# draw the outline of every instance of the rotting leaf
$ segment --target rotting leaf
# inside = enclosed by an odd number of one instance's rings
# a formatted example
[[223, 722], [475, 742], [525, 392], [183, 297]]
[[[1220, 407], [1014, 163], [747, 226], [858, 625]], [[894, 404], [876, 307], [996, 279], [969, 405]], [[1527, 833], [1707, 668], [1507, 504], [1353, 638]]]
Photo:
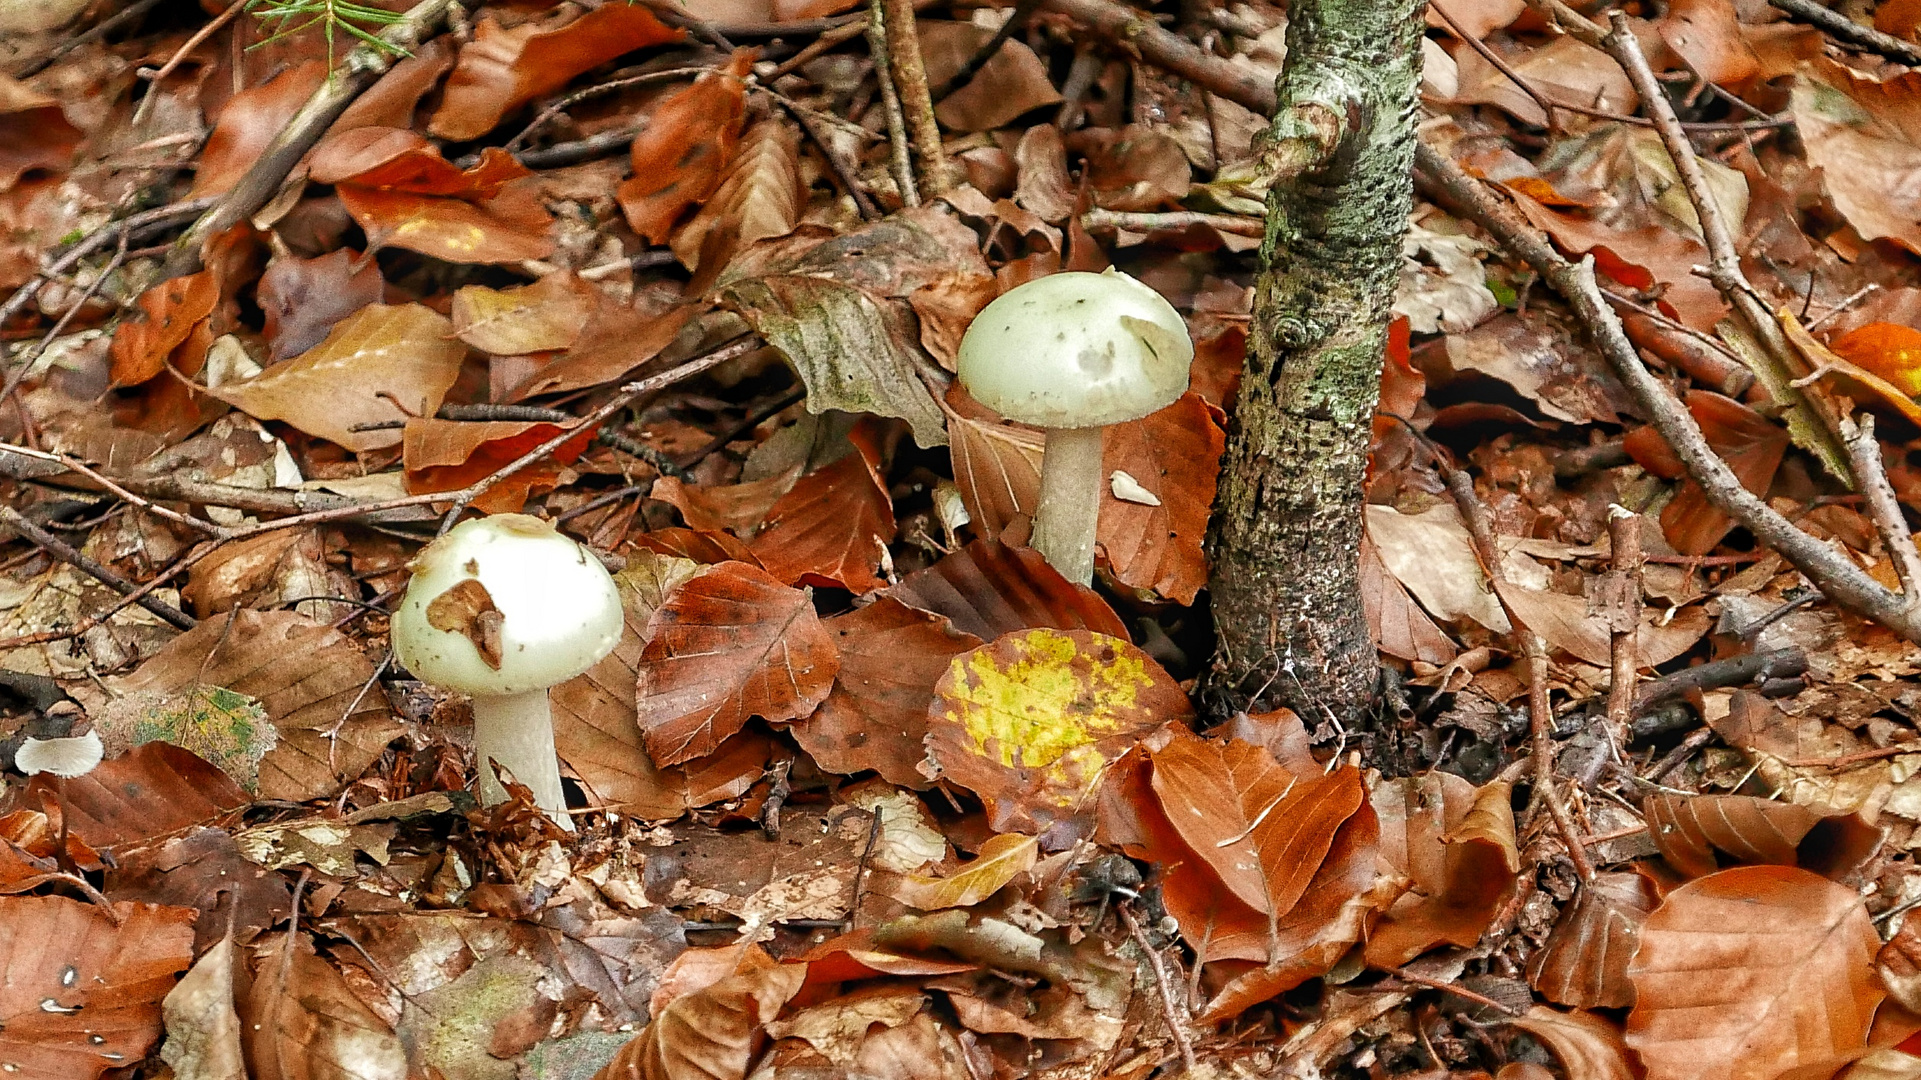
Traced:
[[279, 362], [307, 351], [322, 342], [339, 322], [362, 308], [381, 302], [385, 286], [378, 265], [371, 259], [359, 259], [351, 249], [342, 248], [310, 260], [284, 255], [270, 262], [257, 285], [256, 298], [264, 314], [270, 361]]
[[775, 723], [809, 715], [829, 693], [839, 665], [832, 640], [819, 623], [808, 593], [785, 586], [762, 569], [740, 563], [722, 563], [691, 578], [652, 615], [638, 669], [637, 718], [648, 752], [657, 766], [670, 766], [708, 755], [755, 714]]
[[1186, 694], [1158, 664], [1126, 640], [1088, 632], [1037, 629], [1013, 632], [953, 659], [936, 687], [927, 740], [928, 757], [941, 776], [982, 796], [995, 830], [1071, 834], [1083, 829], [1101, 778], [1110, 763], [1147, 733], [1192, 714]]
[[283, 420], [300, 429], [357, 452], [395, 446], [402, 440], [397, 430], [353, 430], [358, 426], [434, 415], [457, 378], [466, 348], [451, 338], [451, 322], [418, 303], [397, 306], [370, 305], [347, 317], [316, 347], [248, 381], [211, 388], [207, 392], [257, 418]]
[[258, 790], [260, 763], [278, 742], [278, 735], [260, 701], [220, 686], [193, 685], [178, 693], [165, 690], [148, 690], [125, 693], [92, 712], [91, 720], [110, 752], [158, 741], [183, 748], [216, 767], [250, 792]]
[[438, 595], [426, 607], [426, 617], [430, 626], [440, 631], [458, 633], [469, 639], [485, 664], [497, 671], [501, 665], [504, 617], [494, 603], [489, 592], [479, 580], [470, 578], [462, 581]]
[[248, 794], [223, 773], [187, 750], [165, 742], [149, 742], [123, 756], [105, 761], [84, 776], [62, 779], [41, 775], [29, 780], [28, 800], [57, 798], [68, 832], [93, 847], [104, 850], [140, 842], [214, 818], [248, 803]]
[[947, 444], [941, 409], [918, 377], [910, 350], [919, 346], [906, 344], [875, 297], [858, 288], [814, 276], [772, 275], [731, 285], [721, 292], [724, 303], [739, 313], [791, 363], [807, 387], [807, 410], [817, 414], [834, 409], [900, 418], [908, 422], [916, 443], [924, 448]]
[[1182, 604], [1192, 604], [1207, 579], [1207, 565], [1202, 546], [1225, 445], [1222, 415], [1191, 391], [1172, 405], [1140, 420], [1114, 425], [1105, 431], [1102, 468], [1104, 475], [1121, 469], [1157, 501], [1151, 504], [1117, 498], [1111, 487], [1103, 486], [1096, 542], [1120, 582]]

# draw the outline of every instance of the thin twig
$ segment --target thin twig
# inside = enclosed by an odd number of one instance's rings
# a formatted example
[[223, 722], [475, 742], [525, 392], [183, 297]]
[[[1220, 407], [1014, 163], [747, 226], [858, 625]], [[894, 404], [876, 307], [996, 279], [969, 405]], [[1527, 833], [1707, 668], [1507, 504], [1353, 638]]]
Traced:
[[[61, 561], [67, 563], [122, 595], [131, 594], [142, 591], [140, 586], [75, 549], [53, 534], [28, 519], [9, 505], [0, 504], [0, 521], [11, 527], [27, 540]], [[174, 607], [149, 595], [141, 595], [135, 602], [154, 615], [181, 630], [191, 630], [198, 621]]]
[[890, 46], [887, 38], [884, 0], [869, 0], [868, 44], [874, 61], [874, 76], [877, 82], [889, 133], [891, 151], [890, 166], [903, 205], [910, 207], [921, 205], [921, 200], [915, 181], [907, 124], [889, 56]]
[[1886, 588], [1839, 552], [1801, 530], [1762, 499], [1749, 492], [1709, 445], [1690, 413], [1642, 363], [1596, 283], [1591, 258], [1578, 264], [1568, 262], [1510, 206], [1500, 202], [1479, 182], [1467, 176], [1453, 161], [1423, 142], [1416, 145], [1417, 169], [1426, 176], [1438, 197], [1483, 228], [1536, 271], [1567, 300], [1598, 350], [1713, 504], [1790, 562], [1840, 607], [1880, 623], [1909, 640], [1921, 642], [1921, 615], [1910, 608], [1906, 598]]
[[1811, 0], [1768, 0], [1770, 5], [1847, 43], [1911, 67], [1921, 67], [1921, 47], [1855, 22], [1846, 16]]
[[541, 112], [520, 131], [501, 147], [509, 153], [517, 153], [539, 129], [552, 119], [581, 102], [623, 89], [700, 75], [712, 69], [705, 67], [680, 67], [615, 79], [586, 87], [560, 98]]
[[1173, 986], [1158, 952], [1152, 945], [1138, 921], [1128, 908], [1128, 901], [1124, 900], [1116, 905], [1116, 911], [1125, 924], [1135, 944], [1143, 953], [1154, 975], [1156, 986], [1164, 1011], [1164, 1020], [1189, 1075], [1198, 1075], [1198, 1065], [1192, 1044], [1173, 998]]
[[1875, 436], [1874, 414], [1863, 412], [1857, 421], [1844, 420], [1842, 433], [1869, 517], [1889, 554], [1903, 594], [1912, 605], [1921, 599], [1921, 551], [1917, 548], [1896, 494], [1885, 472], [1881, 447]]
[[856, 164], [846, 161], [815, 116], [814, 111], [764, 87], [757, 87], [781, 105], [795, 120], [820, 151], [838, 184], [854, 201], [863, 220], [874, 221], [883, 216], [859, 177]]
[[1609, 525], [1611, 572], [1602, 579], [1611, 601], [1610, 615], [1619, 614], [1624, 607], [1626, 618], [1611, 627], [1610, 651], [1611, 675], [1606, 709], [1612, 747], [1618, 755], [1630, 742], [1636, 681], [1640, 665], [1638, 637], [1642, 568], [1641, 517], [1617, 505], [1610, 508]]
[[952, 187], [952, 179], [924, 68], [913, 0], [879, 0], [884, 12], [884, 26], [894, 81], [904, 114], [914, 156], [918, 191], [923, 199], [937, 199]]
[[14, 368], [8, 375], [0, 392], [0, 399], [10, 398], [21, 381], [72, 320], [93, 298], [111, 275], [127, 261], [128, 235], [123, 229], [120, 233], [115, 254], [87, 286], [80, 297], [74, 301], [39, 341], [14, 359]]
[[93, 480], [111, 493], [149, 513], [218, 539], [226, 539], [232, 536], [232, 531], [215, 523], [199, 520], [156, 504], [68, 455], [7, 444], [0, 444], [0, 451], [60, 465]]
[[1403, 982], [1441, 991], [1498, 1011], [1510, 1016], [1523, 1015], [1520, 1010], [1455, 983], [1419, 974], [1400, 967], [1386, 969], [1388, 975]]
[[1265, 221], [1255, 216], [1182, 211], [1138, 212], [1094, 209], [1081, 214], [1081, 225], [1090, 231], [1113, 229], [1139, 233], [1183, 229], [1195, 226], [1205, 226], [1223, 234], [1255, 238], [1264, 237]]
[[218, 201], [216, 196], [146, 210], [111, 222], [92, 232], [39, 269], [0, 306], [0, 326], [4, 324], [22, 309], [49, 280], [68, 271], [86, 257], [118, 240], [122, 234], [137, 237], [169, 227], [204, 212]]

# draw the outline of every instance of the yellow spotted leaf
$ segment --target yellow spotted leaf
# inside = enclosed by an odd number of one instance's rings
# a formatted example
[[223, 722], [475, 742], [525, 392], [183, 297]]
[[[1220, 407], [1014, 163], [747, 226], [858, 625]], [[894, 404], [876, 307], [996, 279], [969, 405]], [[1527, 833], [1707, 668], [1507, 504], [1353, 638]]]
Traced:
[[1092, 632], [1041, 628], [1013, 632], [954, 658], [937, 685], [927, 740], [928, 754], [941, 776], [981, 796], [995, 831], [1041, 834], [1048, 847], [1077, 836], [1106, 767], [1155, 728], [1191, 716], [1191, 705], [1174, 679], [1149, 657], [1127, 641]]

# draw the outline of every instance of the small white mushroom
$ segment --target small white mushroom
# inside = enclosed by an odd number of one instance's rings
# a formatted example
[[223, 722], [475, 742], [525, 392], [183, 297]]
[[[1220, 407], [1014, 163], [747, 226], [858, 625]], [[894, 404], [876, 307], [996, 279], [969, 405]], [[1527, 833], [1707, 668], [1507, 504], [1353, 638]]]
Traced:
[[965, 333], [957, 355], [959, 379], [974, 398], [1007, 418], [1047, 429], [1040, 492], [1030, 544], [1069, 580], [1086, 585], [1093, 577], [1095, 535], [1102, 489], [1103, 427], [1144, 417], [1175, 402], [1187, 389], [1193, 348], [1180, 314], [1153, 289], [1112, 268], [1103, 273], [1066, 272], [1036, 279], [1007, 292], [983, 309]]
[[479, 798], [484, 806], [506, 801], [506, 794], [490, 763], [497, 762], [532, 790], [537, 805], [564, 828], [572, 829], [562, 795], [547, 688], [578, 676], [611, 651], [620, 638], [624, 621], [618, 592], [606, 569], [591, 552], [546, 522], [527, 515], [505, 514], [465, 521], [425, 548], [414, 561], [407, 593], [392, 621], [391, 641], [397, 658], [419, 679], [472, 697]]
[[72, 778], [87, 774], [100, 764], [105, 749], [97, 732], [89, 731], [83, 735], [49, 739], [25, 738], [15, 755], [15, 767], [24, 775], [30, 776], [41, 773], [63, 778]]

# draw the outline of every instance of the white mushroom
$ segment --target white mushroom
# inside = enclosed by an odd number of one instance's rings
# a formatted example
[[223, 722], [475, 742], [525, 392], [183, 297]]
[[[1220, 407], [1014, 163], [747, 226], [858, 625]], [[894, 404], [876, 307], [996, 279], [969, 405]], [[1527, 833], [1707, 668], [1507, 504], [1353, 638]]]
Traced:
[[624, 621], [618, 592], [608, 572], [590, 551], [541, 520], [527, 515], [505, 514], [465, 521], [425, 548], [411, 565], [413, 577], [392, 622], [391, 639], [397, 659], [419, 679], [471, 696], [480, 801], [489, 806], [507, 799], [491, 763], [495, 761], [532, 790], [537, 805], [564, 828], [572, 828], [562, 796], [547, 688], [578, 676], [611, 651], [620, 638]]
[[79, 777], [90, 772], [103, 760], [104, 746], [98, 733], [91, 730], [82, 735], [47, 739], [25, 738], [15, 755], [15, 767], [24, 775], [30, 776], [41, 773], [63, 778]]
[[1095, 537], [1102, 486], [1103, 427], [1144, 417], [1175, 402], [1187, 389], [1193, 349], [1182, 317], [1160, 294], [1127, 275], [1111, 269], [1103, 273], [1065, 272], [1033, 280], [997, 298], [978, 314], [964, 336], [958, 352], [958, 377], [973, 398], [1010, 419], [1047, 429], [1040, 493], [1030, 544], [1069, 580], [1083, 584], [1092, 581]]

